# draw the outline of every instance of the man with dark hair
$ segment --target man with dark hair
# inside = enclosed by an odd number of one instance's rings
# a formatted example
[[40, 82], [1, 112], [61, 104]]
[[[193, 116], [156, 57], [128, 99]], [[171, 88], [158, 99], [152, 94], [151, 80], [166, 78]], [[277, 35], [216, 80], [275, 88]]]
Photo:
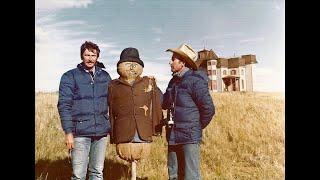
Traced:
[[85, 180], [88, 168], [89, 173], [89, 179], [103, 179], [103, 172], [105, 155], [107, 143], [106, 140], [111, 128], [108, 115], [108, 105], [107, 101], [108, 91], [108, 86], [111, 79], [110, 74], [101, 68], [105, 68], [103, 64], [97, 61], [100, 53], [99, 47], [94, 43], [87, 41], [81, 45], [80, 54], [82, 61], [77, 67], [63, 74], [60, 81], [59, 92], [58, 109], [63, 130], [65, 134], [65, 140], [67, 147], [71, 153], [73, 173], [71, 179], [73, 180], [78, 179]]
[[201, 74], [201, 71], [197, 71], [197, 66], [194, 61], [197, 59], [197, 54], [188, 44], [183, 44], [179, 47], [166, 50], [173, 53], [170, 64], [173, 77], [170, 81], [163, 97], [163, 101], [162, 108], [168, 110], [166, 115], [172, 115], [172, 118], [166, 127], [166, 132], [168, 144], [168, 172], [170, 180], [176, 179], [183, 180], [197, 180], [201, 179], [200, 172], [200, 143], [202, 139], [202, 131], [210, 122], [215, 113], [215, 110], [212, 99], [209, 93], [206, 74]]

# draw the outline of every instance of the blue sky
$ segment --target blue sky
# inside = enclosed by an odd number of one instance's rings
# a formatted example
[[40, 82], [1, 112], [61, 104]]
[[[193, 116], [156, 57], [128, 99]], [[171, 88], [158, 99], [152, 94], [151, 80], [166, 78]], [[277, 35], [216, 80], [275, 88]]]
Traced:
[[35, 91], [57, 91], [61, 75], [68, 70], [74, 68], [81, 62], [80, 55], [80, 46], [85, 41], [92, 41], [98, 44], [101, 50], [99, 61], [103, 62], [113, 79], [119, 77], [116, 71], [116, 64], [123, 49], [127, 47], [134, 47], [138, 49], [141, 57], [145, 64], [143, 75], [151, 75], [155, 76], [160, 89], [164, 91], [171, 77], [169, 62], [171, 55], [166, 49], [177, 47], [182, 43], [190, 44], [197, 52], [204, 48], [211, 49], [220, 57], [240, 56], [246, 54], [255, 54], [259, 63], [255, 65], [254, 74], [254, 91], [284, 91], [285, 83], [285, 4], [284, 0], [155, 0], [36, 0], [35, 15]]

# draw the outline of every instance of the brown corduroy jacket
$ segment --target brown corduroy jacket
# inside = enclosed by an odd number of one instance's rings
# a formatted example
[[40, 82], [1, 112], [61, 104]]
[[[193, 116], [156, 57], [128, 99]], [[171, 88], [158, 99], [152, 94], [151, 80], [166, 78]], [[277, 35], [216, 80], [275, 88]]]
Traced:
[[136, 130], [142, 140], [152, 141], [152, 135], [159, 135], [160, 132], [156, 132], [156, 128], [160, 123], [162, 119], [162, 111], [160, 99], [161, 93], [155, 82], [154, 78], [150, 78], [145, 76], [143, 78], [139, 77], [136, 78], [135, 82], [131, 85], [125, 81], [118, 79], [113, 80], [109, 85], [108, 92], [109, 114], [111, 122], [111, 127], [110, 142], [113, 144], [131, 142], [134, 137]]

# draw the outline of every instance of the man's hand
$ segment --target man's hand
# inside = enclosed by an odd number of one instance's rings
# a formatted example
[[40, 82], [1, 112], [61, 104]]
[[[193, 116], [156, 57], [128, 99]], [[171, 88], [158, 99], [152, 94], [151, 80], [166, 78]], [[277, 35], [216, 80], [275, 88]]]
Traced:
[[74, 141], [73, 134], [71, 133], [69, 133], [65, 135], [65, 141], [68, 149], [70, 150], [74, 148]]

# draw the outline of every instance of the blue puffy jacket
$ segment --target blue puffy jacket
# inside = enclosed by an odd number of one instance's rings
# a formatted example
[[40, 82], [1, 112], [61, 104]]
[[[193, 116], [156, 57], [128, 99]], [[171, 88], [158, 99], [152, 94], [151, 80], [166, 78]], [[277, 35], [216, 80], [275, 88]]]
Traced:
[[[174, 125], [171, 129], [167, 128], [167, 140], [176, 144], [200, 143], [202, 136], [202, 131], [210, 122], [215, 113], [215, 108], [211, 97], [209, 93], [206, 75], [202, 74], [197, 71], [189, 70], [181, 77], [173, 77], [170, 81], [163, 97], [163, 101], [162, 108], [167, 110], [174, 103], [174, 110], [173, 114], [174, 120]], [[170, 137], [171, 131], [173, 131], [174, 135]]]
[[104, 65], [97, 61], [94, 78], [92, 78], [90, 74], [84, 70], [83, 64], [78, 64], [77, 68], [70, 70], [62, 75], [59, 88], [59, 95], [58, 106], [57, 104], [63, 130], [66, 134], [72, 132], [74, 136], [102, 136], [107, 135], [110, 131], [110, 124], [108, 114], [108, 105], [107, 100], [108, 90], [108, 86], [111, 79], [110, 75], [104, 70], [103, 71]]

